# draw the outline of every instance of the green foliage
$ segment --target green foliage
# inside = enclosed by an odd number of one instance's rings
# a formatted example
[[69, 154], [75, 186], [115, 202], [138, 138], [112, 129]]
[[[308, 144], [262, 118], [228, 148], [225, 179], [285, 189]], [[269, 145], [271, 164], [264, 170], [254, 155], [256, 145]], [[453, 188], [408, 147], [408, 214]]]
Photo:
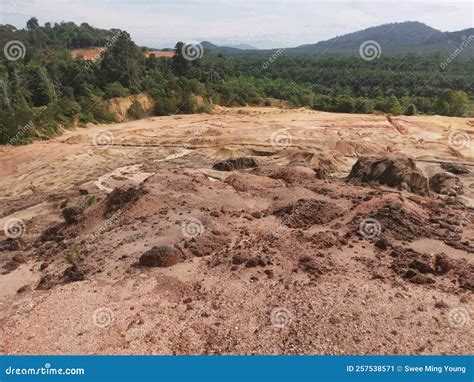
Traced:
[[145, 111], [139, 101], [135, 99], [130, 106], [127, 111], [128, 116], [134, 119], [140, 119], [144, 117], [145, 115]]
[[107, 84], [105, 87], [105, 98], [109, 99], [112, 98], [121, 97], [125, 97], [129, 95], [130, 94], [129, 89], [123, 86], [118, 82], [112, 82], [114, 83]]

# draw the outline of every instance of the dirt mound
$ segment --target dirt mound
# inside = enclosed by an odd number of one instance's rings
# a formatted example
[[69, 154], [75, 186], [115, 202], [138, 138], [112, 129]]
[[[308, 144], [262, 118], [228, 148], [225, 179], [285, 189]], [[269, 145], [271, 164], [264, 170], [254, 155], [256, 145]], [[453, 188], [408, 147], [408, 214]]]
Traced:
[[438, 173], [431, 177], [429, 181], [430, 189], [439, 194], [442, 194], [450, 196], [455, 196], [463, 193], [463, 187], [462, 183], [459, 178], [455, 176], [448, 173]]
[[342, 245], [347, 244], [347, 240], [340, 236], [338, 231], [326, 231], [324, 232], [319, 232], [311, 236], [309, 240], [312, 244], [312, 247], [318, 249], [328, 249], [336, 246], [341, 249]]
[[139, 260], [139, 264], [146, 267], [170, 267], [178, 263], [180, 259], [179, 253], [174, 249], [168, 246], [164, 245], [155, 246], [149, 250], [142, 254]]
[[422, 195], [429, 195], [428, 180], [418, 168], [412, 158], [402, 155], [386, 157], [360, 157], [354, 165], [348, 177], [348, 180], [357, 184], [378, 183], [387, 186], [405, 190]]
[[[399, 201], [389, 201], [375, 211], [371, 216], [371, 220], [375, 222], [375, 229], [380, 235], [381, 231], [386, 237], [401, 240], [411, 241], [417, 238], [426, 237], [431, 237], [436, 236], [436, 232], [430, 227], [428, 219], [422, 216], [418, 213], [412, 210], [405, 204]], [[366, 228], [364, 225], [365, 220], [360, 217], [356, 217], [353, 222], [357, 224], [356, 229], [357, 233], [365, 237], [369, 234], [370, 237], [376, 231], [364, 232], [370, 230], [368, 226]]]
[[185, 243], [185, 248], [189, 250], [191, 254], [197, 257], [202, 257], [211, 255], [216, 253], [224, 249], [228, 243], [227, 237], [216, 232], [214, 233], [210, 232], [206, 232], [196, 238], [191, 239], [190, 241]]
[[292, 228], [306, 228], [315, 224], [325, 224], [342, 215], [342, 209], [335, 204], [314, 199], [300, 199], [295, 203], [276, 210], [272, 213], [277, 217], [281, 218], [284, 224]]
[[226, 178], [225, 182], [234, 188], [235, 190], [244, 192], [251, 190], [261, 190], [275, 188], [280, 187], [284, 187], [284, 183], [282, 181], [263, 176], [253, 175], [254, 174], [236, 172]]
[[240, 157], [238, 158], [231, 158], [218, 162], [213, 165], [213, 169], [221, 171], [230, 171], [243, 169], [254, 168], [258, 166], [257, 162], [253, 158]]
[[333, 173], [339, 171], [346, 166], [345, 162], [340, 156], [330, 152], [322, 152], [308, 151], [294, 150], [288, 149], [290, 150], [285, 150], [285, 157], [289, 159], [290, 163], [297, 165], [297, 164], [301, 164], [305, 166], [323, 169], [327, 173]]
[[[276, 166], [270, 166], [263, 168], [259, 169], [255, 172], [261, 175], [266, 176], [270, 178], [278, 180], [282, 180], [285, 184], [290, 185], [300, 185], [308, 182], [313, 180], [317, 178], [316, 173], [313, 169], [306, 167], [292, 165], [294, 166], [286, 166], [282, 167]], [[320, 177], [323, 177], [322, 173], [320, 173]]]
[[444, 276], [452, 284], [456, 284], [463, 289], [474, 290], [474, 266], [466, 264], [465, 260], [455, 260], [450, 258], [444, 253], [432, 254], [420, 253], [411, 249], [396, 247], [389, 253], [393, 259], [390, 268], [409, 282], [417, 284], [434, 284], [436, 281], [436, 277]]
[[104, 202], [105, 206], [104, 215], [107, 217], [123, 207], [124, 206], [137, 200], [141, 196], [146, 192], [140, 187], [130, 187], [128, 188], [115, 188], [107, 197]]

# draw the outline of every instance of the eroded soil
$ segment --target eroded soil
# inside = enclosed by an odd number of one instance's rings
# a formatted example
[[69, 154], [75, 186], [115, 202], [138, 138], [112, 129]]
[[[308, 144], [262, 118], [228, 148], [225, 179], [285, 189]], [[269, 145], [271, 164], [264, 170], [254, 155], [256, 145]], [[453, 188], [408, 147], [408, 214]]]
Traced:
[[[444, 354], [472, 354], [472, 329], [474, 274], [474, 177], [473, 126], [468, 119], [441, 117], [394, 117], [321, 113], [313, 111], [265, 108], [221, 109], [212, 115], [170, 116], [68, 131], [54, 140], [4, 150], [0, 160], [1, 190], [0, 225], [21, 221], [19, 238], [8, 238], [0, 232], [0, 352], [4, 354]], [[384, 171], [380, 181], [374, 171], [362, 180], [347, 178], [358, 157], [385, 157], [404, 153], [413, 158], [416, 168], [402, 174], [399, 188], [391, 179], [401, 171]], [[440, 193], [427, 190], [430, 178], [446, 171], [457, 178], [437, 186]], [[414, 171], [418, 188], [410, 185]], [[466, 141], [452, 140], [455, 133]]]

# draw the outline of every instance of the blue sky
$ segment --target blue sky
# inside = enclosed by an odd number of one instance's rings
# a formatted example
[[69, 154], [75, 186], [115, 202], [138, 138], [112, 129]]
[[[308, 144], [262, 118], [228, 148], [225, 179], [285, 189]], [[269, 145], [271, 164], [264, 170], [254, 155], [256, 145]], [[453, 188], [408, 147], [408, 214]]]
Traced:
[[289, 46], [315, 42], [383, 23], [413, 20], [420, 21], [440, 30], [449, 31], [472, 28], [474, 23], [473, 3], [468, 1], [430, 1], [426, 0], [406, 1], [367, 1], [263, 0], [245, 0], [241, 1], [219, 0], [163, 0], [159, 1], [147, 0], [105, 0], [101, 1], [83, 0], [0, 0], [0, 23], [23, 27], [30, 16], [36, 16], [42, 24], [47, 21], [58, 22], [63, 21], [86, 22], [96, 27], [109, 28], [115, 27], [127, 30], [138, 44], [156, 47], [173, 46], [176, 41], [207, 40], [220, 44], [246, 43], [262, 48]]

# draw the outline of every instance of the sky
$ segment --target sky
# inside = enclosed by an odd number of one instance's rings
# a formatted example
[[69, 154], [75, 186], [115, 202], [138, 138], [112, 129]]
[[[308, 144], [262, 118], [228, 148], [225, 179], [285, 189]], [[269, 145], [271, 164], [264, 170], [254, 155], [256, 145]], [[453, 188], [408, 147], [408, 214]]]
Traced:
[[261, 49], [292, 46], [316, 42], [384, 23], [408, 21], [419, 21], [442, 31], [454, 31], [474, 27], [474, 6], [472, 1], [439, 1], [419, 0], [403, 1], [382, 0], [359, 1], [275, 0], [136, 0], [0, 0], [0, 23], [13, 25], [18, 28], [23, 28], [30, 17], [37, 17], [41, 25], [47, 22], [73, 21], [78, 24], [85, 22], [93, 26], [106, 29], [117, 28], [128, 31], [137, 44], [154, 48], [173, 47], [177, 41], [210, 41], [219, 45], [246, 43]]

